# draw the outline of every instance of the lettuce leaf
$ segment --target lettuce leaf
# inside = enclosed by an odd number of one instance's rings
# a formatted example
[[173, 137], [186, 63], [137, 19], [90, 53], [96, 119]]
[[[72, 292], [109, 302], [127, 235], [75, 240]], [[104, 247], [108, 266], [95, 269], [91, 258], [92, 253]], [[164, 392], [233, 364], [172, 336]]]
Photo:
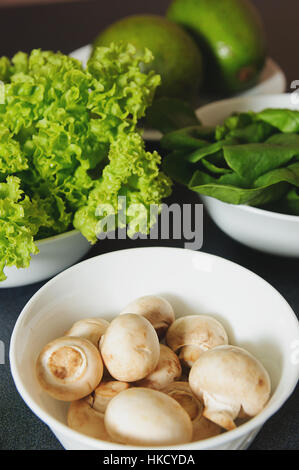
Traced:
[[4, 179], [7, 176], [15, 173], [16, 172], [24, 170], [28, 168], [28, 162], [25, 154], [21, 149], [19, 142], [13, 139], [8, 128], [1, 124], [0, 125], [0, 181]]
[[[90, 192], [87, 204], [79, 209], [75, 214], [74, 223], [75, 228], [79, 229], [90, 242], [94, 243], [103, 229], [101, 221], [109, 211], [109, 216], [116, 216], [119, 210], [119, 196], [125, 196], [127, 207], [134, 204], [141, 215], [139, 230], [146, 234], [150, 227], [155, 221], [150, 216], [150, 205], [160, 206], [162, 199], [170, 196], [172, 183], [169, 178], [159, 171], [159, 166], [161, 162], [161, 158], [157, 152], [150, 153], [145, 150], [143, 141], [139, 133], [133, 133], [126, 136], [121, 136], [111, 144], [109, 155], [109, 164], [105, 166], [102, 175], [95, 188]], [[128, 234], [133, 235], [129, 225], [139, 216], [126, 212], [124, 224], [129, 224]], [[119, 226], [119, 221], [116, 222], [115, 227]]]
[[36, 201], [31, 201], [28, 196], [24, 194], [20, 187], [20, 181], [18, 177], [11, 176], [6, 179], [6, 182], [0, 183], [0, 251], [1, 255], [0, 264], [0, 281], [5, 280], [6, 277], [3, 271], [5, 266], [15, 266], [19, 268], [23, 268], [28, 267], [32, 254], [38, 253], [38, 249], [34, 241], [34, 236], [38, 231], [40, 226], [47, 223], [47, 213], [39, 205]]
[[138, 121], [145, 116], [146, 109], [151, 105], [160, 77], [153, 71], [146, 73], [142, 72], [141, 63], [150, 63], [153, 58], [149, 49], [138, 55], [133, 45], [120, 43], [96, 49], [85, 69], [79, 61], [63, 54], [35, 49], [29, 54], [20, 51], [10, 60], [6, 57], [0, 58], [0, 78], [4, 83], [4, 102], [0, 104], [0, 146], [1, 220], [0, 235], [1, 271], [5, 265], [28, 266], [31, 253], [37, 253], [34, 241], [52, 235], [64, 232], [75, 226], [93, 243], [97, 240], [97, 206], [103, 202], [111, 203], [117, 211], [117, 195], [127, 195], [127, 204], [138, 201], [147, 211], [151, 202], [158, 203], [170, 193], [171, 182], [159, 169], [161, 160], [159, 154], [146, 152], [142, 138], [137, 129]]

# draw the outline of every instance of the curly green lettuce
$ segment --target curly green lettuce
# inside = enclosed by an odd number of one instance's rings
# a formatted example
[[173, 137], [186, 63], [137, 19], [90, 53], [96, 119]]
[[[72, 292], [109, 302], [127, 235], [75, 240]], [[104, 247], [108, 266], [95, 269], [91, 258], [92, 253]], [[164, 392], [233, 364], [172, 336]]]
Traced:
[[41, 225], [47, 224], [47, 213], [40, 207], [36, 201], [31, 201], [28, 196], [24, 194], [20, 187], [20, 179], [10, 175], [5, 182], [0, 183], [0, 251], [1, 255], [0, 262], [0, 281], [6, 280], [6, 276], [3, 271], [6, 266], [15, 266], [18, 268], [24, 268], [29, 266], [31, 255], [38, 253], [38, 249], [34, 241], [34, 235], [36, 235]]
[[[0, 275], [3, 279], [3, 269], [4, 265], [28, 266], [31, 253], [36, 253], [35, 240], [67, 231], [74, 226], [80, 230], [92, 244], [96, 242], [99, 232], [98, 206], [106, 203], [118, 210], [116, 202], [118, 195], [127, 195], [127, 204], [137, 203], [148, 212], [151, 203], [158, 204], [170, 193], [171, 182], [160, 170], [160, 155], [146, 152], [142, 138], [137, 130], [137, 124], [151, 104], [160, 78], [155, 72], [143, 73], [141, 64], [150, 63], [153, 58], [150, 50], [145, 50], [143, 55], [138, 54], [132, 45], [119, 43], [96, 49], [85, 68], [79, 61], [66, 55], [37, 49], [28, 54], [19, 51], [10, 61], [7, 57], [0, 58], [0, 79], [4, 84], [4, 102], [0, 103], [0, 184], [5, 185], [18, 184], [19, 192], [12, 199], [6, 196], [1, 199], [2, 209]], [[32, 224], [32, 215], [36, 211], [36, 224]], [[150, 218], [146, 229], [153, 222]], [[15, 207], [15, 213], [7, 207]], [[140, 221], [144, 224], [144, 213]], [[16, 236], [12, 243], [12, 232]], [[17, 211], [19, 218], [15, 220]]]
[[[132, 236], [138, 226], [138, 230], [146, 234], [150, 227], [155, 221], [151, 216], [150, 206], [157, 206], [158, 212], [162, 200], [170, 195], [172, 182], [165, 174], [159, 171], [159, 166], [161, 162], [161, 156], [156, 152], [150, 153], [145, 150], [144, 143], [139, 133], [132, 133], [128, 135], [120, 137], [111, 144], [109, 155], [109, 164], [104, 168], [102, 176], [90, 194], [86, 205], [80, 208], [75, 214], [74, 223], [75, 228], [79, 229], [87, 239], [94, 243], [104, 227], [101, 222], [107, 215], [116, 216], [123, 201], [122, 197], [126, 197], [125, 205], [127, 209], [124, 214], [126, 220], [116, 220], [114, 227], [128, 225], [128, 234]], [[137, 218], [139, 223], [133, 225]]]

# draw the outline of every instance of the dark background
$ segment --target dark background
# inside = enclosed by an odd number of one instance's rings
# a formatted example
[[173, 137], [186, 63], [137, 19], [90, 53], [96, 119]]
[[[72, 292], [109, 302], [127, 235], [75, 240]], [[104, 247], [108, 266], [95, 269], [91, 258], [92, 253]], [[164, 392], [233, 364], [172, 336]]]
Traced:
[[[124, 0], [90, 1], [72, 2], [16, 7], [11, 6], [0, 8], [0, 55], [11, 55], [20, 50], [27, 51], [39, 47], [45, 49], [60, 50], [67, 53], [90, 42], [102, 28], [118, 18], [135, 13], [152, 13], [163, 14], [169, 2], [168, 0]], [[0, 365], [0, 449], [18, 450], [29, 449], [62, 449], [52, 432], [29, 410], [15, 389], [9, 370], [8, 352], [11, 333], [18, 315], [31, 296], [41, 287], [42, 283], [14, 289], [0, 289], [0, 338], [6, 344], [6, 365]], [[292, 260], [261, 254], [240, 245], [222, 233], [205, 214], [204, 223], [204, 240], [203, 251], [219, 255], [236, 262], [255, 272], [272, 284], [284, 296], [296, 313], [299, 313], [299, 260]], [[288, 83], [299, 78], [297, 46], [299, 39], [298, 27], [299, 7], [299, 0], [254, 0], [263, 17], [268, 38], [269, 55], [278, 62], [286, 74]], [[266, 423], [249, 449], [256, 450], [299, 449], [299, 395], [297, 390], [277, 413]], [[107, 241], [101, 242], [90, 252], [89, 256], [124, 248], [154, 244], [146, 241]], [[180, 188], [176, 188], [173, 195], [174, 200], [182, 202], [198, 202], [196, 196]], [[183, 243], [168, 241], [155, 244], [183, 247]]]

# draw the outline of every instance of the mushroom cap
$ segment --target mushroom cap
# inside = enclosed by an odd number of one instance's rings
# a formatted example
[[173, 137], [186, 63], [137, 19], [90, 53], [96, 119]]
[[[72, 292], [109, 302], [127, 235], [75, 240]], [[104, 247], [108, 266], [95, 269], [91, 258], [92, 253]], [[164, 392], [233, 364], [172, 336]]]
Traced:
[[174, 399], [159, 391], [147, 388], [136, 388], [134, 387], [120, 393], [110, 401], [105, 414], [105, 422], [106, 428], [113, 440], [125, 444], [151, 446], [157, 446], [180, 444], [190, 442], [192, 438], [192, 423], [187, 413]]
[[158, 390], [162, 389], [175, 380], [181, 377], [182, 371], [181, 365], [179, 359], [175, 353], [168, 347], [163, 344], [160, 344], [160, 355], [158, 363], [155, 369], [147, 376], [143, 379], [137, 382], [136, 381], [136, 386], [147, 387]]
[[93, 395], [93, 408], [99, 412], [104, 413], [110, 400], [119, 393], [129, 388], [131, 385], [126, 382], [122, 382], [114, 380], [104, 381], [102, 380], [98, 387], [94, 390]]
[[109, 322], [101, 318], [87, 318], [78, 321], [74, 323], [70, 329], [65, 333], [65, 336], [73, 336], [82, 337], [90, 341], [97, 347], [99, 347], [99, 341], [101, 337], [105, 332], [108, 326], [109, 326]]
[[104, 414], [98, 411], [93, 408], [93, 398], [89, 396], [82, 399], [74, 401], [70, 404], [67, 417], [67, 423], [69, 427], [83, 434], [94, 438], [112, 442], [111, 441], [111, 438], [106, 430], [104, 420]]
[[189, 377], [189, 383], [193, 393], [204, 401], [204, 416], [228, 430], [232, 429], [236, 427], [234, 421], [238, 416], [241, 409], [249, 416], [255, 416], [263, 409], [269, 398], [271, 389], [270, 379], [268, 373], [260, 362], [256, 358], [243, 348], [229, 345], [216, 347], [202, 354], [191, 369]]
[[202, 352], [220, 345], [228, 344], [228, 339], [226, 331], [219, 321], [212, 317], [207, 315], [189, 315], [177, 319], [169, 328], [166, 335], [166, 341], [169, 347], [176, 352], [180, 351], [179, 354], [180, 359], [191, 368]]
[[222, 429], [216, 424], [208, 420], [202, 415], [203, 409], [203, 404], [192, 392], [188, 382], [178, 381], [171, 384], [162, 391], [175, 399], [176, 399], [189, 415], [193, 426], [193, 431], [192, 442], [219, 435]]
[[144, 317], [134, 314], [124, 314], [117, 317], [111, 322], [100, 342], [100, 349], [104, 363], [112, 377], [120, 381], [128, 382], [132, 382], [143, 379], [155, 369], [159, 361], [160, 351], [159, 340], [155, 330], [149, 321]]
[[197, 345], [186, 345], [181, 348], [179, 352], [179, 356], [178, 356], [182, 364], [185, 368], [191, 368], [192, 366], [196, 361], [202, 353], [203, 351], [201, 347]]
[[155, 329], [158, 335], [159, 339], [163, 338], [169, 326], [173, 323], [175, 319], [175, 315], [173, 309], [171, 305], [167, 300], [160, 296], [147, 295], [149, 296], [143, 296], [139, 298], [128, 304], [125, 308], [120, 314], [130, 313], [134, 313], [142, 316], [149, 320]]
[[67, 401], [77, 400], [90, 394], [97, 386], [101, 380], [103, 373], [103, 363], [98, 349], [89, 341], [84, 338], [65, 336], [56, 339], [45, 346], [39, 355], [36, 364], [36, 372], [37, 378], [42, 388], [50, 395], [58, 400]]

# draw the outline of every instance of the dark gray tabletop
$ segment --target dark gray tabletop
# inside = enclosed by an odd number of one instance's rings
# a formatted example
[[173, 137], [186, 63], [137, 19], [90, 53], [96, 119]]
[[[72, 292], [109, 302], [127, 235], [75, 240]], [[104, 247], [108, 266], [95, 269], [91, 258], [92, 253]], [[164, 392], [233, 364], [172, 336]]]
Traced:
[[[0, 55], [10, 55], [20, 50], [28, 50], [38, 47], [69, 52], [90, 42], [101, 28], [117, 18], [130, 14], [144, 12], [162, 14], [170, 0], [111, 0], [107, 2], [85, 0], [72, 3], [0, 9]], [[0, 365], [0, 449], [16, 450], [31, 449], [63, 449], [52, 433], [30, 410], [17, 392], [11, 377], [8, 358], [9, 342], [14, 325], [19, 314], [26, 303], [43, 283], [20, 288], [10, 289], [0, 289], [0, 339], [5, 345], [5, 364]], [[262, 254], [249, 249], [233, 241], [219, 230], [205, 214], [204, 225], [204, 243], [201, 250], [227, 258], [250, 269], [271, 283], [286, 299], [299, 315], [299, 260], [285, 259]], [[298, 0], [289, 0], [285, 2], [278, 0], [253, 0], [260, 10], [263, 16], [268, 37], [269, 55], [279, 62], [287, 75], [288, 83], [298, 78], [298, 66], [294, 53], [298, 39], [297, 21], [299, 10]], [[298, 388], [280, 410], [267, 422], [249, 449], [269, 450], [284, 449], [299, 450], [299, 395]], [[131, 247], [152, 245], [183, 246], [181, 242], [163, 241], [152, 242], [146, 241], [116, 241], [100, 241], [88, 255], [93, 256], [110, 251]], [[177, 187], [173, 195], [173, 200], [183, 202], [197, 202], [195, 196]]]

